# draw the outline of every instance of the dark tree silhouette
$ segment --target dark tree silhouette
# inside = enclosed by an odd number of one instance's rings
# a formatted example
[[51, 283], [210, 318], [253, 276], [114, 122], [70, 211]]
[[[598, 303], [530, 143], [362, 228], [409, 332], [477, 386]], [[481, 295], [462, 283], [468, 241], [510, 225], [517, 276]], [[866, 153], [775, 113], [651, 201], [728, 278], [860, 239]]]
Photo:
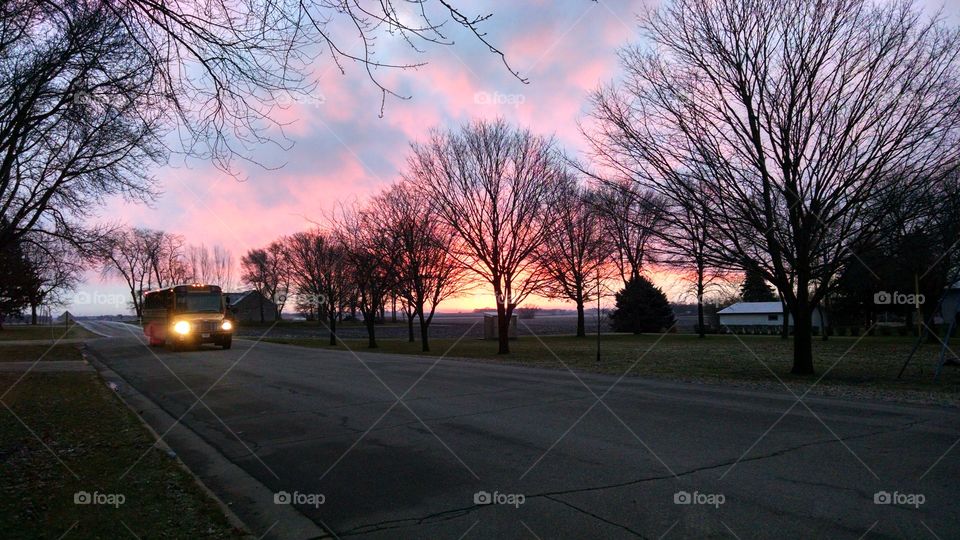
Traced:
[[451, 251], [456, 240], [456, 231], [441, 219], [437, 211], [424, 196], [408, 183], [396, 184], [374, 197], [370, 204], [370, 210], [385, 224], [384, 233], [393, 236], [397, 248], [396, 289], [402, 300], [408, 320], [410, 341], [413, 341], [412, 321], [415, 315], [419, 323], [422, 351], [429, 351], [429, 328], [437, 308], [442, 301], [463, 292], [467, 286], [466, 270], [456, 259]]
[[241, 281], [250, 286], [260, 295], [259, 300], [260, 322], [265, 322], [265, 310], [264, 299], [269, 299], [275, 303], [275, 320], [280, 320], [285, 302], [291, 276], [288, 266], [288, 259], [282, 239], [270, 243], [266, 248], [258, 248], [249, 250], [241, 259]]
[[2, 329], [5, 318], [12, 315], [18, 315], [30, 302], [30, 291], [34, 286], [34, 277], [30, 269], [30, 264], [24, 253], [21, 243], [17, 240], [0, 247], [0, 329]]
[[285, 252], [288, 258], [288, 269], [297, 292], [304, 304], [317, 311], [318, 320], [328, 326], [330, 346], [337, 345], [336, 329], [337, 321], [351, 291], [349, 269], [346, 264], [346, 252], [341, 237], [326, 231], [316, 229], [309, 231], [296, 233], [285, 239]]
[[[811, 318], [841, 270], [856, 262], [847, 246], [870, 244], [890, 234], [880, 212], [870, 212], [893, 192], [915, 192], [928, 201], [938, 179], [955, 167], [960, 156], [960, 106], [960, 33], [922, 15], [913, 2], [875, 3], [865, 0], [826, 0], [818, 2], [762, 2], [675, 0], [651, 12], [643, 21], [649, 45], [630, 46], [620, 53], [626, 76], [622, 85], [603, 88], [593, 96], [595, 124], [585, 128], [594, 156], [623, 176], [656, 190], [669, 200], [719, 203], [706, 211], [725, 265], [750, 260], [777, 289], [796, 322], [792, 373], [813, 374]], [[690, 190], [691, 178], [705, 189]]]
[[767, 283], [762, 272], [754, 266], [748, 263], [744, 273], [744, 279], [740, 288], [741, 300], [745, 302], [768, 302], [777, 300], [777, 296]]
[[[458, 1], [424, 0], [409, 9], [392, 0], [368, 3], [355, 0], [271, 0], [117, 1], [7, 0], [0, 3], [0, 208], [7, 221], [0, 226], [0, 246], [31, 230], [64, 236], [83, 236], [79, 222], [108, 197], [120, 195], [139, 201], [151, 200], [156, 193], [151, 168], [181, 154], [207, 160], [231, 174], [240, 174], [236, 163], [253, 161], [253, 149], [269, 141], [288, 146], [274, 109], [287, 107], [292, 99], [312, 97], [319, 81], [313, 70], [320, 55], [345, 74], [345, 63], [356, 64], [381, 93], [380, 115], [387, 96], [407, 98], [381, 82], [384, 72], [420, 68], [422, 61], [407, 62], [397, 58], [405, 52], [424, 53], [429, 46], [453, 46], [453, 31], [462, 31], [501, 60], [511, 74], [526, 83], [482, 30], [491, 13], [470, 14]], [[375, 47], [376, 42], [391, 39], [390, 47]]]
[[669, 303], [661, 289], [655, 286], [644, 275], [630, 280], [622, 290], [616, 293], [616, 309], [610, 314], [613, 330], [619, 332], [631, 332], [635, 334], [668, 331], [675, 325], [675, 319]]
[[593, 203], [594, 194], [579, 184], [577, 178], [571, 176], [564, 179], [561, 187], [550, 202], [547, 211], [547, 221], [552, 228], [549, 241], [543, 243], [536, 252], [537, 262], [540, 271], [547, 277], [542, 294], [548, 297], [571, 301], [575, 304], [577, 312], [577, 337], [585, 337], [585, 304], [594, 301], [600, 292], [600, 283], [614, 275], [608, 260], [612, 248], [606, 236], [602, 218]]
[[665, 200], [651, 190], [642, 189], [634, 182], [623, 181], [617, 182], [601, 181], [600, 186], [592, 196], [591, 201], [595, 210], [601, 216], [605, 240], [614, 256], [613, 260], [624, 284], [633, 279], [640, 276], [649, 257], [658, 233], [662, 232], [665, 222]]
[[561, 184], [564, 168], [552, 141], [511, 127], [502, 120], [492, 122], [477, 122], [465, 125], [461, 130], [445, 132], [434, 130], [428, 143], [413, 144], [413, 154], [409, 161], [407, 178], [435, 207], [441, 219], [457, 233], [451, 250], [459, 263], [490, 284], [496, 299], [499, 330], [499, 354], [509, 353], [509, 322], [517, 305], [542, 286], [544, 278], [537, 270], [536, 251], [549, 237], [551, 228], [545, 219], [547, 206]]

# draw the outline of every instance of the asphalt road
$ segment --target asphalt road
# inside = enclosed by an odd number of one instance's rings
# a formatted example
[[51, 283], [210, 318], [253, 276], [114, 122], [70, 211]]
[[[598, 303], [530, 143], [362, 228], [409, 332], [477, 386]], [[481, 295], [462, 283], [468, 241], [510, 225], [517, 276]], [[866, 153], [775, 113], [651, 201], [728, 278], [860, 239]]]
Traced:
[[[959, 538], [960, 526], [960, 415], [956, 410], [808, 397], [800, 402], [785, 389], [779, 393], [504, 366], [461, 361], [316, 350], [239, 340], [229, 352], [212, 349], [178, 353], [144, 347], [125, 326], [114, 323], [88, 323], [90, 328], [113, 337], [88, 342], [94, 356], [217, 451], [273, 492], [297, 493], [297, 510], [342, 538], [798, 538]], [[256, 508], [274, 504], [261, 495], [247, 496], [220, 483], [210, 485], [257, 534], [277, 535]], [[210, 473], [203, 459], [170, 443], [203, 480]], [[495, 504], [475, 504], [480, 491], [491, 493]]]

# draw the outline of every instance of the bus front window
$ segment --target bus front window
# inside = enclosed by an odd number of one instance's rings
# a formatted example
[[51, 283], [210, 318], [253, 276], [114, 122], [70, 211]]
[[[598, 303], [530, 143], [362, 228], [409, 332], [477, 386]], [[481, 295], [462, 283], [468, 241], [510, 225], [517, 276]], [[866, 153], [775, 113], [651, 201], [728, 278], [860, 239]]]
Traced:
[[204, 312], [217, 313], [222, 312], [221, 295], [217, 294], [186, 294], [184, 295], [178, 295], [176, 299], [176, 311], [179, 313], [193, 313]]

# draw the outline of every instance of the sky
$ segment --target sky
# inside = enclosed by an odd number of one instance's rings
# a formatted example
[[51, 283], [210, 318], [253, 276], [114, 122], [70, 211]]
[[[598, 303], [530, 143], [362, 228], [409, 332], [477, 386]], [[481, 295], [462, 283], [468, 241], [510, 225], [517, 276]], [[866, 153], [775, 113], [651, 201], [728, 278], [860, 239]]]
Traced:
[[[415, 52], [399, 39], [379, 40], [376, 46], [381, 59], [429, 63], [415, 70], [380, 70], [377, 74], [387, 86], [410, 99], [388, 98], [382, 119], [379, 115], [380, 95], [358, 64], [345, 63], [346, 74], [341, 74], [327, 54], [317, 58], [313, 68], [319, 84], [311, 97], [291, 99], [287, 108], [277, 113], [293, 146], [286, 151], [270, 144], [256, 149], [254, 157], [270, 169], [248, 164], [240, 168], [240, 181], [199, 160], [178, 161], [155, 171], [162, 194], [149, 206], [113, 199], [90, 219], [163, 230], [185, 236], [187, 243], [226, 246], [237, 260], [248, 249], [265, 245], [278, 237], [306, 229], [332, 211], [337, 202], [360, 201], [398, 179], [408, 155], [410, 142], [424, 140], [431, 127], [450, 128], [477, 118], [501, 118], [544, 136], [555, 135], [560, 147], [575, 156], [585, 148], [576, 123], [585, 116], [589, 92], [619, 77], [617, 49], [640, 38], [636, 17], [652, 0], [495, 0], [462, 3], [465, 12], [495, 14], [481, 26], [490, 42], [502, 50], [513, 68], [530, 81], [527, 85], [516, 79], [487, 48], [463, 31], [451, 32], [455, 46], [426, 46], [423, 55]], [[121, 284], [102, 279], [92, 270], [67, 307], [78, 316], [126, 312], [127, 294]], [[477, 294], [441, 303], [442, 311], [465, 310], [493, 305], [493, 297], [480, 288]], [[948, 21], [960, 24], [960, 0], [925, 0], [925, 7], [942, 6]], [[652, 277], [674, 299], [681, 298], [682, 288], [675, 276], [657, 271]], [[357, 52], [360, 44], [353, 37], [344, 37], [340, 47]], [[534, 297], [529, 303], [550, 307], [563, 305]]]

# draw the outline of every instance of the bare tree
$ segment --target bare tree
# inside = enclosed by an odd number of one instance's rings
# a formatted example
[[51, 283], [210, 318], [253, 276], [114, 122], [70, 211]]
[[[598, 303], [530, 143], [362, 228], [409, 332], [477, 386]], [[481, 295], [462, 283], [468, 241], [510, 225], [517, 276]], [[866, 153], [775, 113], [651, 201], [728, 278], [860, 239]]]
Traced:
[[218, 284], [225, 290], [230, 290], [232, 283], [233, 259], [230, 251], [220, 245], [214, 245], [212, 249], [203, 244], [198, 245], [191, 245], [186, 248], [184, 257], [187, 268], [186, 272], [190, 280], [195, 282], [212, 283]]
[[605, 230], [604, 237], [610, 245], [614, 260], [624, 285], [631, 280], [640, 276], [650, 254], [655, 240], [664, 222], [664, 199], [651, 191], [640, 189], [633, 182], [625, 181], [614, 182], [602, 181], [600, 186], [591, 198], [595, 210], [603, 217], [602, 224]]
[[416, 316], [419, 323], [422, 351], [429, 351], [428, 328], [441, 301], [463, 292], [467, 285], [465, 268], [457, 261], [451, 251], [457, 236], [454, 229], [444, 222], [426, 198], [408, 183], [394, 185], [374, 198], [371, 204], [373, 212], [379, 217], [395, 240], [395, 244], [398, 250], [396, 287], [403, 300], [404, 309], [407, 314], [411, 341], [413, 337], [412, 328], [412, 317]]
[[29, 280], [30, 286], [28, 296], [31, 314], [31, 324], [38, 325], [38, 309], [44, 306], [55, 306], [64, 304], [63, 294], [76, 288], [81, 279], [85, 264], [77, 251], [70, 243], [58, 238], [53, 238], [42, 235], [29, 235], [22, 238], [23, 252], [29, 264]]
[[344, 246], [338, 236], [318, 229], [296, 233], [285, 239], [290, 275], [294, 286], [302, 302], [316, 310], [320, 323], [328, 325], [330, 345], [337, 345], [336, 329], [337, 321], [347, 301], [346, 295], [350, 292], [349, 278], [345, 261], [346, 256]]
[[[626, 77], [621, 85], [601, 89], [593, 96], [595, 127], [585, 129], [596, 157], [628, 178], [638, 179], [669, 199], [699, 206], [704, 198], [718, 203], [706, 212], [715, 245], [724, 248], [724, 262], [750, 260], [779, 291], [792, 314], [795, 327], [793, 374], [813, 374], [811, 317], [838, 272], [852, 262], [848, 245], [869, 245], [886, 231], [870, 209], [893, 190], [924, 192], [936, 178], [957, 165], [959, 33], [921, 15], [911, 2], [876, 4], [863, 0], [826, 0], [819, 2], [674, 0], [643, 19], [651, 47], [633, 46], [620, 52]], [[690, 190], [691, 178], [704, 189]]]
[[157, 63], [125, 32], [105, 2], [76, 2], [65, 8], [58, 3], [34, 0], [14, 0], [0, 5], [0, 210], [5, 219], [0, 225], [0, 246], [32, 231], [66, 237], [77, 235], [78, 223], [108, 196], [122, 196], [136, 200], [146, 200], [153, 196], [149, 167], [164, 160], [167, 151], [159, 138], [165, 125], [155, 85], [158, 78]]
[[577, 337], [586, 337], [584, 306], [601, 293], [601, 282], [613, 276], [612, 267], [608, 262], [612, 246], [607, 240], [607, 229], [594, 201], [595, 194], [580, 185], [574, 176], [564, 178], [560, 187], [549, 202], [545, 220], [551, 226], [550, 240], [540, 245], [536, 251], [537, 263], [541, 272], [549, 279], [544, 283], [543, 296], [575, 302], [577, 312]]
[[352, 272], [352, 282], [357, 296], [356, 303], [363, 317], [368, 336], [368, 348], [377, 348], [375, 328], [378, 319], [382, 314], [387, 297], [396, 290], [399, 275], [398, 268], [400, 253], [397, 238], [373, 207], [357, 207], [343, 208], [337, 228], [341, 233], [345, 247], [346, 260]]
[[150, 0], [67, 2], [51, 0], [9, 0], [0, 4], [0, 152], [0, 208], [8, 220], [0, 225], [0, 246], [33, 229], [59, 235], [75, 235], [79, 221], [108, 196], [121, 195], [142, 201], [153, 198], [155, 183], [149, 172], [152, 166], [165, 163], [171, 153], [197, 156], [235, 174], [235, 160], [252, 161], [252, 148], [270, 139], [280, 126], [273, 111], [293, 99], [313, 95], [318, 80], [311, 73], [316, 57], [323, 51], [342, 73], [346, 62], [358, 64], [381, 93], [381, 115], [387, 94], [405, 98], [379, 81], [384, 70], [418, 68], [422, 63], [382, 57], [384, 49], [373, 47], [378, 39], [401, 38], [399, 51], [423, 52], [423, 45], [451, 46], [450, 25], [463, 29], [506, 63], [503, 53], [490, 42], [481, 27], [491, 14], [470, 14], [450, 0], [426, 0], [409, 9], [390, 0], [368, 4], [352, 0], [288, 0], [256, 2], [245, 0], [199, 0], [191, 2], [157, 2]]
[[106, 277], [118, 277], [123, 280], [131, 297], [131, 304], [138, 318], [142, 317], [142, 294], [145, 289], [149, 289], [149, 284], [152, 273], [152, 254], [155, 249], [156, 230], [123, 228], [102, 239], [95, 252], [95, 258], [101, 265], [101, 276]]
[[413, 145], [407, 178], [435, 207], [441, 219], [457, 233], [452, 252], [459, 262], [492, 286], [497, 306], [500, 355], [509, 352], [509, 323], [515, 307], [542, 284], [544, 277], [537, 272], [535, 253], [547, 238], [550, 229], [544, 219], [546, 207], [560, 184], [564, 169], [552, 141], [511, 127], [501, 120], [493, 122], [480, 121], [463, 126], [460, 130], [444, 132], [433, 130], [429, 142]]
[[250, 249], [241, 259], [241, 280], [253, 288], [259, 295], [260, 323], [265, 322], [265, 308], [264, 299], [270, 299], [275, 305], [275, 320], [280, 320], [285, 303], [290, 281], [284, 243], [283, 238], [271, 243], [265, 248]]
[[212, 261], [212, 273], [210, 277], [213, 282], [221, 285], [226, 290], [230, 290], [234, 284], [234, 260], [231, 251], [219, 245], [213, 246]]
[[187, 246], [185, 256], [187, 266], [191, 281], [196, 282], [208, 283], [212, 281], [213, 267], [213, 261], [209, 250], [204, 244]]
[[148, 246], [151, 272], [151, 276], [148, 281], [148, 288], [152, 288], [154, 284], [159, 288], [186, 283], [190, 277], [190, 271], [183, 252], [184, 238], [180, 235], [154, 230], [148, 239]]
[[[722, 297], [724, 287], [728, 286], [727, 277], [731, 269], [717, 264], [718, 255], [724, 251], [717, 244], [716, 235], [711, 233], [711, 223], [707, 218], [707, 212], [714, 203], [704, 196], [694, 201], [688, 200], [671, 200], [665, 203], [663, 218], [663, 226], [659, 229], [656, 251], [660, 260], [678, 271], [682, 281], [688, 284], [688, 292], [694, 299], [697, 306], [698, 337], [704, 338], [706, 334], [705, 299], [709, 293], [719, 293]], [[690, 185], [689, 190], [702, 189], [698, 186]]]

